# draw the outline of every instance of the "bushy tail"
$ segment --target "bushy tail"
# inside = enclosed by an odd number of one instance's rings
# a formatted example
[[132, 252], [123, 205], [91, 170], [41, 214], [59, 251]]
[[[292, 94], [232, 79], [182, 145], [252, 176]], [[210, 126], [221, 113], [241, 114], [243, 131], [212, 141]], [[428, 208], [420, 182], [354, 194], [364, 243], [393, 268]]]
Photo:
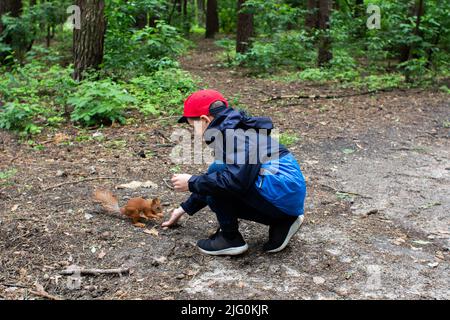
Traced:
[[98, 189], [100, 190], [94, 190], [94, 194], [93, 196], [94, 200], [102, 204], [103, 208], [108, 212], [113, 213], [120, 213], [120, 209], [117, 198], [115, 197], [111, 191]]

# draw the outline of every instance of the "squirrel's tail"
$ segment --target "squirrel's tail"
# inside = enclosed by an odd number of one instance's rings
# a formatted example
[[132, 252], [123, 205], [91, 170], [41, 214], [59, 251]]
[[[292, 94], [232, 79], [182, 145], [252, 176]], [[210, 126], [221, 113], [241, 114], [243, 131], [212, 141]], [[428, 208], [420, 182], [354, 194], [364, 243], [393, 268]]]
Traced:
[[102, 204], [103, 208], [107, 211], [111, 213], [121, 213], [117, 198], [115, 197], [111, 191], [107, 190], [103, 190], [99, 189], [94, 191], [94, 195], [93, 196], [94, 200]]

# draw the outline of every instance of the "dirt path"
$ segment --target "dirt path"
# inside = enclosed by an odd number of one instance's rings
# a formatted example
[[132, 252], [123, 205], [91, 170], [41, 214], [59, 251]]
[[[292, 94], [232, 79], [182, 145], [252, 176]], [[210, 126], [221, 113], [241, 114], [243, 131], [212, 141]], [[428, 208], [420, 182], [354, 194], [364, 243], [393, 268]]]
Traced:
[[[0, 298], [36, 298], [29, 291], [38, 282], [51, 294], [66, 298], [143, 298], [166, 299], [189, 298], [323, 299], [380, 298], [449, 299], [449, 288], [450, 134], [442, 122], [450, 117], [448, 96], [430, 91], [408, 90], [338, 99], [318, 100], [284, 100], [265, 102], [269, 95], [290, 94], [311, 94], [335, 92], [332, 87], [307, 85], [303, 83], [289, 84], [267, 80], [244, 77], [242, 71], [217, 68], [218, 49], [210, 41], [201, 41], [196, 49], [182, 60], [182, 67], [202, 79], [203, 86], [220, 90], [228, 97], [238, 97], [252, 114], [271, 115], [280, 131], [298, 135], [299, 141], [290, 147], [300, 161], [308, 183], [306, 222], [285, 252], [270, 256], [260, 251], [266, 239], [267, 227], [242, 222], [241, 230], [249, 243], [250, 252], [239, 258], [215, 258], [199, 254], [194, 242], [216, 228], [213, 214], [207, 209], [184, 221], [178, 229], [162, 230], [156, 224], [157, 236], [132, 227], [128, 222], [101, 214], [89, 199], [94, 187], [103, 186], [112, 188], [120, 183], [151, 180], [157, 184], [157, 189], [115, 190], [121, 199], [144, 193], [161, 196], [169, 211], [185, 197], [172, 192], [163, 181], [175, 171], [198, 172], [206, 166], [177, 167], [168, 160], [171, 149], [166, 147], [173, 124], [163, 121], [134, 126], [104, 129], [102, 139], [92, 137], [95, 132], [80, 133], [68, 128], [67, 133], [72, 143], [46, 143], [43, 152], [18, 143], [12, 135], [0, 131], [2, 157], [0, 171], [15, 168], [17, 172], [8, 186], [0, 186]], [[70, 290], [66, 279], [57, 273], [72, 264], [92, 268], [130, 267], [131, 275], [121, 277], [109, 276], [83, 277], [79, 290]], [[44, 192], [42, 188], [79, 179], [105, 176], [118, 179], [69, 184]]]

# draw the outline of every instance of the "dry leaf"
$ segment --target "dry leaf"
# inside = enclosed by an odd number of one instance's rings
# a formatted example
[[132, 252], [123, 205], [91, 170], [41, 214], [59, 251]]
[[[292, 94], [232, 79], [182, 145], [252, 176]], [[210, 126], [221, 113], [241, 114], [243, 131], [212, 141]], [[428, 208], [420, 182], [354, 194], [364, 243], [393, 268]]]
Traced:
[[157, 237], [159, 236], [159, 232], [154, 228], [150, 229], [144, 229], [144, 233], [152, 235]]
[[313, 277], [313, 282], [318, 285], [324, 284], [325, 283], [325, 279], [321, 277]]
[[58, 144], [62, 142], [70, 139], [71, 138], [67, 135], [63, 133], [57, 133], [54, 137], [54, 141], [57, 145]]
[[136, 189], [141, 187], [144, 188], [150, 188], [155, 189], [158, 187], [157, 184], [151, 181], [147, 181], [143, 182], [139, 181], [133, 181], [131, 182], [126, 184], [122, 184], [116, 187], [118, 189]]
[[102, 249], [98, 256], [99, 259], [102, 259], [106, 256], [106, 252], [103, 250]]
[[18, 204], [14, 205], [11, 209], [11, 212], [14, 212], [18, 209], [19, 205]]
[[36, 291], [40, 293], [44, 293], [46, 292], [43, 286], [37, 282], [35, 284]]

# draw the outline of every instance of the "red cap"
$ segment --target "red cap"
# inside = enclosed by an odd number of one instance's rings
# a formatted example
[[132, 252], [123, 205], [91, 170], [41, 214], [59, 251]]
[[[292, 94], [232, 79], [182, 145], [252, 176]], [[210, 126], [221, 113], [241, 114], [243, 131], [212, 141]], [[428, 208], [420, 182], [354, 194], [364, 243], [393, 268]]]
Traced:
[[187, 122], [187, 118], [195, 117], [199, 117], [203, 115], [210, 115], [210, 105], [217, 101], [223, 101], [228, 108], [228, 103], [221, 93], [215, 90], [206, 89], [208, 90], [203, 90], [197, 91], [192, 94], [185, 100], [184, 105], [184, 109], [183, 116], [177, 121], [180, 123]]

